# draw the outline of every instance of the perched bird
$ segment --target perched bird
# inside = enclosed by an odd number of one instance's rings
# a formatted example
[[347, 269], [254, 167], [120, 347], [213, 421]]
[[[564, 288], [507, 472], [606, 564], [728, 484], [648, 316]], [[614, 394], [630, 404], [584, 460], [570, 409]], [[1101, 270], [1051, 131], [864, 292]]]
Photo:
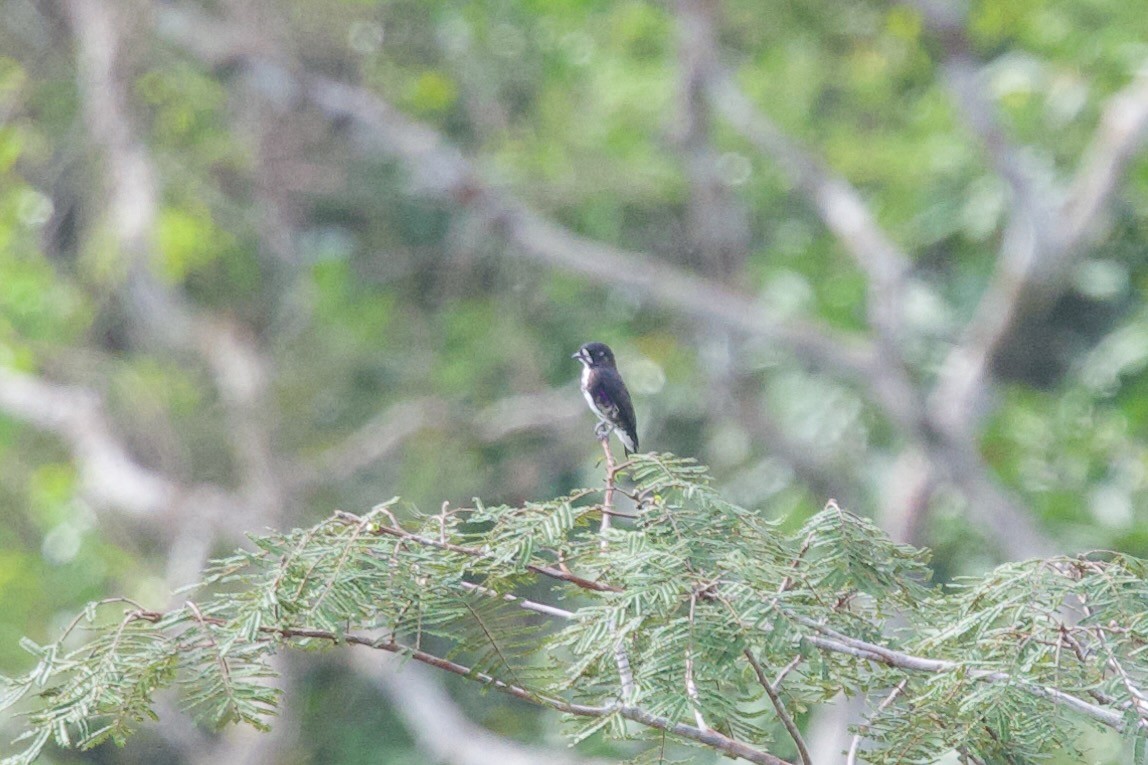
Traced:
[[581, 390], [590, 408], [601, 419], [595, 431], [599, 438], [607, 438], [612, 429], [623, 443], [626, 456], [639, 449], [635, 415], [629, 392], [617, 368], [612, 350], [605, 343], [591, 342], [582, 346], [572, 357], [583, 364], [580, 385]]

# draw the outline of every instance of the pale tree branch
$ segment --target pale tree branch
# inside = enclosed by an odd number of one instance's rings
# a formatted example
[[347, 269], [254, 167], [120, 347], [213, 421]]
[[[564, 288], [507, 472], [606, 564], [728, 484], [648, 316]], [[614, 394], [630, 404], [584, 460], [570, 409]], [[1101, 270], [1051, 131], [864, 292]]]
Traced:
[[971, 134], [978, 140], [995, 171], [1006, 183], [1011, 191], [1010, 217], [1005, 226], [995, 272], [962, 336], [943, 363], [930, 400], [930, 419], [946, 432], [968, 440], [977, 432], [986, 409], [985, 399], [992, 382], [992, 363], [1024, 316], [1036, 307], [1031, 294], [1035, 281], [1061, 282], [1048, 259], [1053, 249], [1049, 235], [1053, 209], [1051, 189], [1044, 189], [1026, 165], [1020, 145], [1016, 145], [1003, 127], [996, 107], [989, 97], [965, 27], [967, 20], [961, 10], [940, 8], [925, 0], [913, 1], [909, 5], [919, 10], [945, 51], [941, 66], [956, 109]]
[[[125, 5], [97, 0], [67, 0], [63, 5], [76, 45], [78, 85], [88, 137], [100, 155], [106, 210], [104, 223], [119, 255], [124, 278], [120, 294], [133, 333], [144, 342], [171, 351], [195, 353], [204, 360], [233, 422], [229, 431], [242, 482], [237, 493], [212, 487], [182, 493], [192, 512], [176, 512], [169, 493], [169, 575], [178, 586], [197, 574], [220, 532], [231, 538], [243, 535], [237, 526], [242, 519], [250, 526], [268, 524], [285, 506], [276, 480], [266, 404], [269, 363], [251, 335], [230, 321], [200, 314], [177, 290], [164, 284], [153, 271], [155, 226], [159, 205], [159, 186], [151, 156], [135, 125], [129, 109], [127, 75], [121, 58], [132, 43], [128, 38], [133, 21]], [[81, 465], [92, 465], [90, 457], [77, 451]], [[173, 487], [172, 479], [159, 478]]]
[[97, 395], [84, 388], [55, 384], [31, 375], [0, 367], [0, 410], [12, 417], [60, 437], [72, 449], [81, 477], [81, 492], [97, 507], [115, 506], [132, 516], [158, 515], [165, 512], [182, 492], [174, 482], [139, 464], [116, 436]]
[[[992, 530], [992, 537], [1014, 558], [1046, 553], [1053, 547], [1025, 511], [993, 478], [975, 446], [981, 425], [989, 410], [988, 396], [993, 384], [993, 362], [1015, 337], [1025, 318], [1043, 311], [1066, 286], [1070, 264], [1084, 254], [1083, 237], [1099, 215], [1122, 176], [1119, 168], [1141, 144], [1148, 119], [1148, 89], [1142, 78], [1109, 100], [1091, 147], [1066, 201], [1058, 203], [1053, 188], [1045, 188], [1026, 164], [1023, 148], [1014, 143], [1002, 125], [998, 111], [987, 95], [967, 31], [967, 7], [924, 0], [911, 0], [908, 5], [918, 10], [945, 51], [942, 66], [959, 114], [1011, 191], [1011, 215], [1004, 232], [996, 269], [969, 323], [942, 364], [938, 378], [929, 396], [927, 418], [943, 446], [943, 461], [930, 454], [932, 471], [946, 476], [963, 489], [972, 515]], [[937, 482], [926, 477], [921, 483], [929, 493]], [[912, 518], [914, 513], [902, 508], [896, 514]]]
[[63, 5], [75, 39], [79, 93], [88, 136], [102, 157], [102, 177], [106, 194], [106, 226], [120, 254], [125, 283], [123, 297], [134, 319], [132, 330], [142, 336], [166, 344], [176, 343], [190, 333], [192, 320], [187, 308], [151, 275], [151, 260], [154, 255], [154, 230], [158, 212], [159, 185], [147, 147], [139, 138], [129, 112], [128, 95], [119, 59], [125, 46], [126, 7], [101, 0], [67, 0]]
[[[135, 521], [146, 521], [151, 528], [164, 531], [172, 540], [173, 550], [181, 545], [177, 530], [191, 516], [198, 525], [206, 525], [232, 539], [241, 539], [247, 529], [241, 512], [242, 500], [232, 492], [212, 484], [184, 484], [141, 463], [129, 450], [116, 432], [98, 394], [84, 387], [55, 383], [33, 375], [0, 366], [0, 413], [60, 438], [71, 454], [80, 476], [79, 490], [82, 497], [98, 510], [117, 512]], [[186, 577], [186, 565], [177, 568], [185, 576], [171, 580], [181, 585], [195, 577]], [[206, 545], [191, 545], [204, 556], [210, 552]]]
[[[966, 512], [989, 542], [997, 547], [1010, 559], [1018, 560], [1050, 554], [1056, 551], [1057, 546], [1038, 525], [1030, 509], [1024, 505], [993, 476], [972, 436], [961, 437], [950, 434], [941, 434], [930, 455], [931, 469], [943, 480], [947, 480], [960, 489], [966, 504]], [[941, 484], [932, 482], [931, 487], [934, 491]], [[934, 481], [934, 476], [924, 476], [924, 480]]]
[[414, 192], [461, 206], [495, 226], [523, 254], [544, 263], [614, 287], [631, 289], [660, 305], [715, 322], [733, 330], [769, 340], [801, 358], [866, 385], [880, 370], [866, 342], [843, 336], [817, 324], [772, 316], [767, 307], [740, 293], [652, 257], [582, 237], [544, 217], [523, 202], [485, 182], [471, 162], [439, 133], [399, 112], [377, 94], [329, 78], [287, 71], [262, 55], [243, 32], [226, 28], [186, 9], [156, 7], [159, 32], [171, 42], [203, 60], [222, 66], [275, 68], [275, 83], [291, 83], [293, 92], [345, 127], [362, 147], [396, 158], [409, 172]]
[[[903, 331], [900, 303], [908, 284], [910, 260], [877, 225], [863, 200], [846, 180], [832, 174], [817, 157], [791, 139], [757, 109], [726, 73], [718, 72], [710, 84], [711, 98], [724, 116], [760, 152], [772, 158], [816, 208], [825, 223], [869, 279], [870, 323], [883, 341], [879, 344], [880, 372], [870, 383], [879, 394], [885, 410], [908, 438], [913, 452], [927, 455], [921, 485], [929, 491], [923, 499], [914, 492], [902, 492], [919, 500], [913, 508], [897, 506], [888, 513], [899, 518], [915, 519], [915, 511], [927, 506], [928, 497], [939, 484], [933, 476], [944, 476], [960, 489], [968, 500], [971, 515], [990, 529], [991, 537], [1011, 557], [1026, 557], [1052, 549], [1050, 543], [1032, 520], [1027, 510], [996, 484], [975, 449], [974, 431], [956, 429], [968, 421], [956, 416], [940, 440], [916, 385], [910, 380], [897, 347]], [[951, 361], [964, 360], [968, 351], [954, 350]], [[1001, 157], [1012, 156], [1008, 148], [1002, 148]]]
[[1057, 190], [1042, 183], [1027, 165], [1023, 148], [1013, 142], [1002, 125], [998, 111], [988, 96], [967, 32], [966, 6], [941, 4], [931, 0], [912, 0], [906, 4], [918, 10], [945, 50], [943, 67], [958, 110], [972, 134], [979, 140], [999, 176], [1008, 184], [1011, 192], [1011, 218], [1006, 225], [995, 272], [961, 339], [945, 361], [930, 400], [930, 418], [949, 432], [976, 432], [987, 410], [985, 398], [992, 383], [992, 362], [1013, 339], [1025, 319], [1045, 309], [1067, 286], [1072, 265], [1088, 252], [1086, 238], [1105, 212], [1130, 160], [1142, 147], [1148, 130], [1148, 77], [1142, 71], [1129, 86], [1108, 98], [1090, 144], [1066, 195], [1059, 199]]
[[911, 281], [911, 260], [879, 225], [859, 193], [846, 179], [833, 173], [817, 156], [788, 136], [761, 112], [735, 83], [731, 74], [716, 66], [707, 80], [707, 93], [716, 110], [760, 153], [771, 158], [798, 192], [804, 196], [868, 280], [867, 310], [869, 323], [879, 341], [872, 348], [872, 375], [868, 381], [869, 395], [910, 440], [927, 444], [924, 401], [910, 377], [900, 350], [906, 333], [903, 300]]
[[672, 132], [689, 189], [685, 235], [703, 272], [727, 283], [732, 282], [742, 269], [748, 252], [750, 234], [747, 213], [723, 175], [719, 154], [712, 142], [711, 108], [706, 92], [706, 84], [718, 63], [716, 30], [720, 20], [720, 3], [716, 0], [678, 0], [675, 8], [678, 46], [678, 108]]
[[706, 723], [701, 705], [700, 695], [694, 677], [693, 634], [697, 596], [697, 591], [690, 594], [690, 601], [688, 619], [690, 626], [690, 638], [687, 643], [684, 661], [684, 679], [686, 692], [691, 704], [696, 723], [699, 729], [707, 730], [711, 727]]
[[211, 371], [222, 402], [229, 415], [228, 431], [240, 479], [240, 492], [244, 499], [247, 523], [253, 526], [274, 525], [293, 514], [279, 478], [278, 460], [271, 435], [275, 415], [270, 400], [270, 386], [274, 373], [272, 361], [247, 328], [231, 321], [201, 315], [195, 322], [195, 344]]
[[161, 283], [153, 271], [155, 222], [158, 214], [159, 187], [151, 157], [134, 124], [130, 111], [120, 57], [130, 43], [125, 37], [129, 20], [124, 6], [99, 0], [67, 0], [65, 5], [76, 42], [80, 93], [89, 136], [103, 157], [103, 178], [107, 193], [108, 228], [120, 253], [126, 279], [123, 291], [136, 333], [164, 347], [197, 352], [208, 366], [225, 405], [233, 416], [232, 440], [243, 481], [243, 492], [255, 512], [254, 523], [265, 522], [284, 505], [277, 491], [265, 406], [270, 363], [250, 334], [230, 322], [199, 314], [177, 291]]
[[[106, 199], [106, 227], [119, 256], [124, 279], [119, 296], [131, 320], [130, 329], [137, 338], [165, 349], [196, 353], [205, 361], [232, 421], [228, 429], [241, 483], [237, 494], [226, 493], [229, 512], [199, 501], [206, 492], [193, 493], [177, 505], [175, 484], [149, 471], [134, 471], [136, 489], [141, 489], [144, 474], [167, 484], [166, 495], [152, 498], [175, 521], [168, 529], [168, 576], [179, 585], [196, 576], [219, 535], [240, 536], [237, 528], [272, 524], [288, 507], [277, 480], [268, 409], [269, 359], [254, 341], [254, 337], [230, 321], [204, 316], [175, 289], [164, 284], [153, 271], [155, 226], [159, 209], [159, 185], [149, 152], [135, 125], [129, 109], [129, 75], [124, 71], [123, 52], [130, 49], [131, 9], [127, 4], [102, 0], [65, 0], [64, 7], [76, 45], [78, 85], [89, 138], [101, 155]], [[240, 762], [262, 761], [289, 739], [293, 726], [281, 725], [271, 737], [225, 736], [214, 749], [215, 761]], [[94, 455], [79, 448], [93, 441], [77, 437], [83, 433], [99, 433], [101, 428], [73, 428], [72, 439], [81, 467], [92, 465]], [[109, 438], [95, 454], [115, 455]], [[101, 473], [101, 481], [115, 481], [123, 477], [109, 471]], [[120, 473], [130, 462], [119, 460]], [[290, 673], [283, 674], [283, 683], [289, 683]]]
[[657, 303], [693, 316], [715, 322], [735, 331], [770, 341], [812, 364], [866, 385], [882, 381], [871, 346], [859, 339], [840, 335], [811, 323], [779, 319], [771, 314], [767, 306], [697, 275], [669, 265], [645, 255], [630, 252], [578, 236], [523, 206], [507, 211], [504, 231], [527, 253], [548, 264], [572, 271], [600, 283], [633, 289]]
[[893, 348], [903, 333], [902, 303], [911, 265], [909, 258], [879, 225], [856, 189], [844, 178], [835, 174], [816, 156], [787, 135], [755, 107], [726, 71], [715, 67], [707, 82], [707, 92], [717, 111], [760, 153], [771, 158], [797, 191], [803, 195], [857, 266], [869, 279], [868, 310], [871, 324], [889, 347]]
[[[908, 682], [907, 678], [896, 685], [878, 706], [872, 715], [870, 715], [870, 719], [879, 715], [886, 709], [894, 703], [904, 690]], [[858, 732], [853, 738], [848, 751], [846, 759], [846, 765], [856, 765], [857, 758], [863, 738], [862, 733]]]
[[114, 7], [99, 0], [66, 0], [63, 5], [76, 42], [77, 75], [84, 117], [90, 137], [104, 156], [109, 224], [119, 245], [131, 260], [150, 256], [157, 209], [157, 182], [147, 150], [137, 137], [128, 115], [127, 93], [118, 72], [120, 55], [124, 44], [121, 29], [126, 20]]
[[490, 403], [475, 411], [465, 411], [440, 398], [430, 396], [400, 401], [380, 411], [361, 426], [312, 457], [296, 460], [285, 478], [293, 490], [305, 490], [321, 483], [334, 483], [349, 479], [357, 473], [392, 456], [412, 438], [425, 430], [449, 426], [453, 429], [468, 428], [481, 442], [492, 443], [525, 432], [560, 429], [585, 416], [585, 407], [576, 393], [566, 387], [534, 393], [512, 395]]
[[1109, 98], [1103, 108], [1099, 122], [1060, 209], [1058, 233], [1055, 239], [1067, 251], [1072, 251], [1082, 244], [1108, 209], [1113, 195], [1124, 178], [1132, 158], [1141, 151], [1148, 136], [1148, 60], [1146, 60], [1130, 84]]
[[337, 482], [346, 480], [358, 472], [384, 459], [392, 454], [410, 438], [425, 429], [445, 423], [445, 404], [436, 398], [420, 398], [399, 402], [381, 411], [360, 427], [311, 459], [297, 461], [288, 478], [295, 489], [306, 488], [320, 482]]
[[1126, 729], [1124, 717], [1121, 713], [1087, 701], [1053, 687], [1019, 680], [1016, 676], [1004, 671], [973, 669], [958, 661], [917, 656], [845, 635], [811, 619], [790, 613], [788, 618], [819, 633], [805, 636], [805, 640], [818, 648], [913, 672], [934, 673], [960, 672], [977, 681], [997, 684], [1016, 685], [1032, 695], [1049, 700], [1118, 731]]
[[572, 611], [520, 597], [509, 593], [501, 594], [487, 587], [469, 582], [460, 582], [459, 587], [466, 591], [479, 593], [487, 596], [501, 599], [508, 602], [517, 604], [521, 608], [536, 613], [566, 620], [572, 620], [576, 618], [576, 614]]

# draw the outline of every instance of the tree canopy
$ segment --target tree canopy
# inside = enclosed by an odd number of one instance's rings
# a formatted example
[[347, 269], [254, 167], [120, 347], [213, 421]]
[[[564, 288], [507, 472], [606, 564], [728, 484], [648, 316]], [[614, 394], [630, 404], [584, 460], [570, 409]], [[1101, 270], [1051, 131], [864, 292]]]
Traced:
[[[1037, 559], [1001, 566], [983, 578], [932, 589], [923, 551], [888, 540], [873, 524], [831, 503], [790, 536], [755, 513], [721, 499], [701, 467], [667, 454], [646, 454], [608, 469], [605, 487], [519, 507], [448, 507], [403, 526], [390, 501], [361, 516], [341, 512], [310, 528], [254, 538], [254, 548], [213, 563], [204, 586], [180, 607], [160, 613], [123, 597], [92, 604], [49, 646], [26, 645], [40, 660], [28, 674], [4, 683], [9, 706], [35, 692], [21, 751], [4, 763], [32, 763], [47, 742], [89, 748], [110, 739], [123, 743], [153, 712], [157, 690], [178, 683], [185, 708], [217, 726], [238, 721], [267, 731], [279, 699], [270, 658], [287, 646], [365, 647], [400, 655], [565, 715], [575, 741], [604, 730], [610, 738], [653, 738], [642, 758], [664, 761], [667, 737], [765, 765], [814, 762], [794, 717], [841, 694], [883, 696], [861, 724], [849, 751], [872, 763], [935, 762], [953, 750], [968, 762], [1022, 761], [1065, 752], [1081, 757], [1079, 723], [1122, 733], [1140, 760], [1148, 742], [1148, 666], [1141, 657], [1148, 640], [1148, 562], [1117, 555]], [[632, 474], [637, 505], [629, 529], [605, 522], [595, 534], [592, 520], [612, 517], [618, 477]], [[95, 632], [71, 649], [66, 639], [83, 624]]]

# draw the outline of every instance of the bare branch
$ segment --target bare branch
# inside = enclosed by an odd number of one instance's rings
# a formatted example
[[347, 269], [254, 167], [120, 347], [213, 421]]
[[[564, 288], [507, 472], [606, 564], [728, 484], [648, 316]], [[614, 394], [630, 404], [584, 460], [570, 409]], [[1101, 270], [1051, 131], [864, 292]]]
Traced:
[[[879, 715], [892, 704], [903, 691], [908, 682], [907, 678], [896, 685], [879, 705], [873, 714], [870, 719]], [[846, 765], [856, 765], [856, 760], [862, 740], [862, 735], [859, 731], [853, 738], [847, 754]]]
[[1109, 205], [1112, 196], [1123, 179], [1132, 157], [1142, 149], [1148, 133], [1148, 61], [1145, 61], [1132, 83], [1108, 99], [1095, 132], [1062, 206], [1058, 219], [1058, 233], [1055, 238], [1065, 250], [1071, 251], [1081, 244]]
[[15, 418], [61, 437], [74, 453], [81, 476], [82, 490], [97, 507], [115, 506], [134, 516], [162, 513], [172, 505], [179, 492], [177, 485], [165, 477], [139, 464], [115, 435], [97, 395], [83, 388], [59, 385], [0, 366], [0, 410]]
[[703, 271], [729, 283], [742, 269], [749, 247], [749, 227], [745, 207], [734, 195], [722, 173], [718, 153], [711, 140], [710, 104], [706, 92], [706, 85], [718, 63], [716, 28], [719, 24], [720, 4], [717, 0], [678, 0], [676, 7], [678, 51], [679, 106], [673, 133], [689, 189], [687, 212], [686, 237]]
[[787, 136], [752, 104], [728, 73], [716, 69], [707, 84], [710, 99], [727, 121], [761, 153], [772, 158], [797, 190], [805, 196], [844, 249], [869, 279], [869, 321], [891, 347], [902, 333], [902, 299], [910, 265], [909, 258], [879, 226], [858, 192], [843, 178], [832, 173], [816, 156]]
[[629, 288], [659, 304], [718, 323], [733, 330], [769, 340], [802, 358], [866, 385], [880, 370], [867, 342], [846, 337], [817, 324], [772, 316], [767, 308], [751, 298], [702, 277], [645, 255], [582, 237], [540, 215], [524, 203], [486, 183], [471, 162], [439, 133], [401, 113], [375, 93], [324, 77], [297, 74], [260, 55], [258, 47], [239, 31], [228, 29], [184, 8], [156, 7], [160, 34], [189, 52], [211, 63], [276, 69], [275, 83], [293, 83], [294, 90], [332, 120], [349, 127], [364, 148], [394, 157], [408, 169], [415, 192], [463, 206], [479, 218], [490, 222], [524, 254], [541, 262], [614, 287]]
[[693, 639], [693, 629], [695, 621], [695, 612], [697, 597], [697, 591], [691, 593], [688, 620], [690, 627], [690, 637], [687, 644], [684, 665], [684, 679], [686, 692], [691, 704], [697, 726], [704, 731], [710, 728], [705, 721], [701, 706], [700, 696], [694, 678]]
[[313, 459], [298, 462], [291, 472], [290, 480], [296, 488], [303, 488], [318, 482], [346, 480], [359, 471], [389, 456], [409, 438], [422, 430], [443, 423], [445, 407], [438, 399], [423, 398], [403, 401], [393, 405], [382, 411], [336, 445], [322, 452]]

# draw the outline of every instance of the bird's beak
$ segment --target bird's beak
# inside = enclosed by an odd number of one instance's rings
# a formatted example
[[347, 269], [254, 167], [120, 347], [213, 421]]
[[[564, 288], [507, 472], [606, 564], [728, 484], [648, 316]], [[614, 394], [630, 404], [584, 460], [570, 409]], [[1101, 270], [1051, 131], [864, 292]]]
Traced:
[[585, 358], [581, 349], [570, 356], [572, 358], [581, 361]]

